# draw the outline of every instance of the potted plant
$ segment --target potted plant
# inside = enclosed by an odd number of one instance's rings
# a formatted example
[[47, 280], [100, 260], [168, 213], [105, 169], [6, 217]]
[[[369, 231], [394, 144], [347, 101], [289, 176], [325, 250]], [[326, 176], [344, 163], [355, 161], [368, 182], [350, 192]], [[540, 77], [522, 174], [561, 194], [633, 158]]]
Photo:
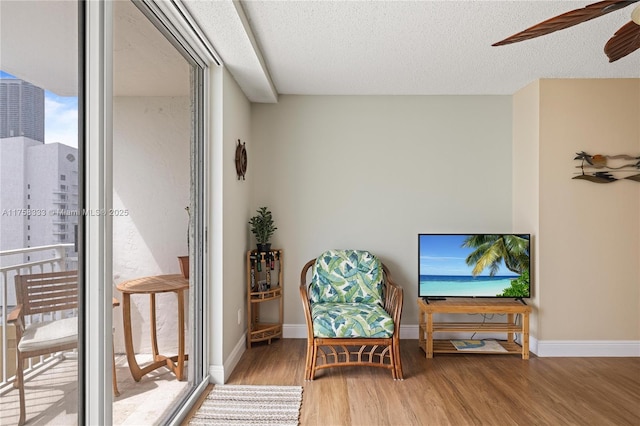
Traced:
[[269, 242], [270, 239], [277, 227], [275, 227], [271, 212], [265, 207], [260, 207], [257, 211], [258, 214], [250, 218], [249, 223], [251, 226], [250, 230], [254, 235], [256, 239], [258, 252], [269, 252], [271, 244]]

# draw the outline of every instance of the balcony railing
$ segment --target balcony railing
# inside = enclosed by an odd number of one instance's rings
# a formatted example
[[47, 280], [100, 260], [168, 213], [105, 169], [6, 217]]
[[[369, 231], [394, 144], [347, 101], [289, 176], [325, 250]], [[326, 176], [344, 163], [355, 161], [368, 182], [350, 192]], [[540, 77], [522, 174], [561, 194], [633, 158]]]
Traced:
[[[19, 274], [43, 273], [77, 269], [77, 257], [68, 256], [68, 252], [73, 250], [74, 244], [57, 244], [52, 245], [0, 251], [0, 331], [1, 335], [0, 346], [0, 393], [13, 381], [15, 372], [15, 328], [7, 325], [7, 315], [16, 305], [14, 282], [14, 277]], [[38, 359], [30, 360], [28, 370], [24, 370], [26, 374], [38, 368], [53, 357], [41, 357]], [[24, 259], [27, 254], [31, 257], [40, 259], [24, 263]]]

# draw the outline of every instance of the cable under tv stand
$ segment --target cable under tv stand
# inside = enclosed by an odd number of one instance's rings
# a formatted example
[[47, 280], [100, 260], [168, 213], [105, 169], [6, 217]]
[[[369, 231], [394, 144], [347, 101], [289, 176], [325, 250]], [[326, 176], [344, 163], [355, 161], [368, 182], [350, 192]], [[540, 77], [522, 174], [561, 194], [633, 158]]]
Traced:
[[[475, 353], [508, 354], [521, 354], [523, 359], [529, 359], [529, 315], [532, 307], [516, 300], [506, 299], [456, 298], [441, 300], [418, 298], [419, 318], [419, 346], [426, 354], [426, 358], [433, 358], [434, 353]], [[506, 352], [467, 351], [458, 351], [449, 340], [434, 340], [434, 334], [442, 332], [467, 332], [488, 333], [493, 332], [506, 333], [508, 340], [499, 342]], [[507, 314], [506, 322], [434, 322], [433, 314]], [[514, 341], [514, 333], [522, 334], [522, 347]], [[515, 320], [516, 315], [521, 315], [522, 319], [519, 325]]]

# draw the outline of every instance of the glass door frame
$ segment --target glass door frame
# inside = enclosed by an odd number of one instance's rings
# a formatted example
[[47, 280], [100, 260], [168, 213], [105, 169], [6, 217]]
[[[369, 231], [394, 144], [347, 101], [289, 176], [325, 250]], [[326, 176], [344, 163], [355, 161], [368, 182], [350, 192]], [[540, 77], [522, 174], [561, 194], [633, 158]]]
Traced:
[[[111, 368], [112, 347], [111, 340], [112, 314], [111, 310], [112, 286], [112, 222], [109, 215], [91, 215], [81, 214], [78, 236], [80, 241], [79, 264], [80, 281], [84, 279], [80, 328], [80, 362], [82, 366], [79, 370], [79, 424], [112, 424]], [[80, 128], [83, 165], [79, 181], [79, 208], [88, 211], [105, 212], [112, 207], [112, 181], [111, 177], [112, 151], [112, 36], [113, 9], [111, 2], [82, 1], [80, 6], [81, 48], [79, 53], [80, 75], [83, 96], [79, 97], [79, 114], [83, 114], [84, 120], [80, 120]]]
[[[183, 55], [191, 65], [192, 138], [191, 145], [191, 218], [190, 227], [191, 289], [193, 302], [190, 307], [189, 318], [193, 353], [189, 355], [191, 386], [166, 419], [168, 424], [180, 424], [209, 382], [207, 352], [210, 329], [204, 317], [207, 310], [208, 292], [206, 284], [209, 271], [204, 261], [207, 242], [208, 195], [205, 162], [208, 152], [210, 104], [208, 95], [211, 89], [210, 68], [220, 66], [221, 62], [184, 7], [178, 2], [158, 2], [151, 0], [131, 0]], [[112, 190], [112, 149], [113, 13], [112, 2], [84, 1], [79, 8], [85, 19], [80, 18], [83, 43], [80, 54], [81, 80], [84, 95], [79, 103], [83, 104], [84, 123], [80, 145], [84, 144], [83, 157], [85, 164], [79, 206], [90, 211], [107, 212], [113, 207]], [[79, 230], [79, 237], [84, 250], [79, 266], [86, 283], [83, 298], [86, 308], [83, 314], [84, 322], [80, 331], [85, 339], [80, 348], [82, 366], [79, 379], [79, 424], [112, 424], [111, 364], [112, 350], [112, 222], [109, 214], [99, 215], [83, 215]]]

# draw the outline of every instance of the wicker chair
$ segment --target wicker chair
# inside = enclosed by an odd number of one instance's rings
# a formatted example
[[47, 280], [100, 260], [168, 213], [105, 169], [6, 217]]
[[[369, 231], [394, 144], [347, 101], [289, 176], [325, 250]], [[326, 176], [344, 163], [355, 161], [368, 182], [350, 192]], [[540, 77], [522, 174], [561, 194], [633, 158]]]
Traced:
[[300, 290], [307, 326], [307, 347], [305, 380], [314, 380], [316, 370], [341, 366], [372, 366], [390, 369], [394, 379], [403, 379], [399, 345], [399, 331], [403, 300], [403, 289], [393, 282], [386, 266], [375, 256], [368, 251], [352, 250], [328, 250], [305, 264], [302, 270]]
[[[17, 349], [17, 366], [14, 387], [19, 389], [20, 409], [19, 425], [23, 425], [25, 421], [24, 366], [26, 360], [33, 357], [65, 351], [77, 348], [78, 336], [78, 320], [77, 316], [78, 300], [78, 271], [73, 271], [46, 273], [27, 275], [19, 275], [15, 277], [17, 305], [7, 318], [8, 323], [16, 325]], [[43, 314], [44, 322], [29, 322], [24, 320], [30, 316]]]

